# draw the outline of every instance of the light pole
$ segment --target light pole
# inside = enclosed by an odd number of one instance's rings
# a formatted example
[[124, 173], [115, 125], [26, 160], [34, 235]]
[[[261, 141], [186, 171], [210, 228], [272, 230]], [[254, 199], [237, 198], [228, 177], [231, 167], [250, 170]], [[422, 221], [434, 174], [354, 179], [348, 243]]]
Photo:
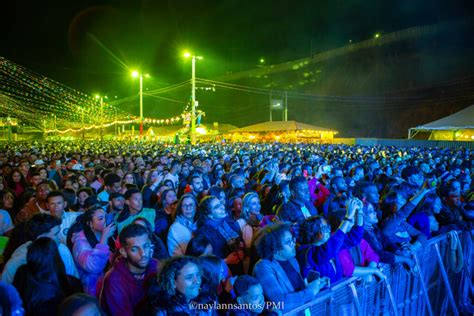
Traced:
[[148, 74], [142, 75], [144, 74], [137, 72], [139, 71], [133, 71], [132, 73], [132, 77], [136, 78], [139, 77], [140, 87], [139, 93], [140, 105], [140, 136], [144, 135], [143, 134], [143, 76], [147, 77], [148, 79], [149, 75]]
[[98, 100], [100, 100], [100, 125], [101, 123], [100, 130], [100, 135], [101, 141], [103, 138], [103, 104], [103, 100], [108, 98], [107, 96], [103, 97], [99, 95], [97, 95], [94, 97]]
[[192, 58], [192, 75], [191, 82], [192, 86], [191, 115], [191, 144], [196, 144], [196, 107], [195, 92], [196, 88], [195, 83], [195, 65], [196, 59], [200, 60], [204, 58], [201, 56], [195, 56], [188, 52], [187, 52], [183, 54], [185, 58]]

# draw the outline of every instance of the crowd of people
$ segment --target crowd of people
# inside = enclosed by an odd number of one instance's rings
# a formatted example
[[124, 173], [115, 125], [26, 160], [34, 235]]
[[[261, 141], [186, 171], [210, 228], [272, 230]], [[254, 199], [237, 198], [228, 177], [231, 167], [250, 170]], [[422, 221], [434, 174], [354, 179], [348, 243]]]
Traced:
[[432, 237], [453, 230], [473, 231], [474, 225], [474, 196], [472, 192], [473, 152], [465, 150], [302, 144], [235, 144], [165, 145], [148, 142], [49, 142], [5, 143], [0, 147], [0, 314], [9, 315], [234, 315], [281, 314], [312, 300], [318, 294], [342, 279], [357, 276], [370, 283], [385, 278], [381, 266], [400, 264], [407, 270], [416, 270], [413, 254]]

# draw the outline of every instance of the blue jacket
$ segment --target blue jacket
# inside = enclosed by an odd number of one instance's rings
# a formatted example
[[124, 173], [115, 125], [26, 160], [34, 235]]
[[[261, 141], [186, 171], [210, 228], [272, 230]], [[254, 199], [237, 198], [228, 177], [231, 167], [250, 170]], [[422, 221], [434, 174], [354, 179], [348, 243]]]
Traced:
[[[310, 270], [314, 270], [319, 272], [323, 276], [329, 277], [333, 283], [339, 280], [343, 277], [342, 272], [342, 266], [339, 260], [338, 254], [341, 249], [346, 248], [351, 248], [359, 244], [363, 235], [363, 228], [359, 226], [355, 226], [346, 234], [338, 229], [329, 239], [325, 244], [319, 246], [313, 245], [302, 245], [297, 250], [297, 258], [300, 265], [303, 277], [307, 276]], [[334, 269], [330, 261], [333, 258], [336, 270]]]
[[[295, 292], [293, 287], [285, 272], [276, 260], [261, 259], [255, 266], [253, 272], [254, 276], [258, 279], [262, 286], [266, 299], [276, 303], [283, 303], [284, 307], [283, 311], [287, 312], [308, 302], [314, 298], [313, 292], [307, 289], [301, 291]], [[301, 271], [300, 270], [297, 259], [293, 258], [289, 260], [297, 272]]]

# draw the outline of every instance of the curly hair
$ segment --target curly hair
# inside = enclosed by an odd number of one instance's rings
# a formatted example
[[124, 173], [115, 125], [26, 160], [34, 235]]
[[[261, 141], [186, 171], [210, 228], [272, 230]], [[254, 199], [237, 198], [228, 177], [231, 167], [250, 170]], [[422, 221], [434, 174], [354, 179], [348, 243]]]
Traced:
[[318, 242], [321, 238], [321, 233], [322, 235], [321, 229], [323, 225], [324, 218], [322, 216], [316, 215], [318, 216], [313, 216], [306, 219], [305, 220], [302, 225], [301, 228], [300, 235], [301, 233], [301, 240], [303, 244], [310, 244]]
[[257, 251], [259, 255], [262, 259], [273, 260], [276, 253], [283, 248], [283, 236], [286, 231], [291, 233], [289, 224], [279, 223], [271, 224], [267, 226], [260, 230], [260, 234], [256, 237], [255, 242]]
[[158, 275], [158, 286], [161, 292], [165, 293], [170, 296], [176, 295], [175, 282], [179, 274], [183, 267], [189, 263], [192, 263], [198, 266], [200, 273], [201, 269], [199, 262], [196, 258], [188, 256], [176, 256], [178, 257], [173, 257], [165, 261], [163, 265], [161, 270]]

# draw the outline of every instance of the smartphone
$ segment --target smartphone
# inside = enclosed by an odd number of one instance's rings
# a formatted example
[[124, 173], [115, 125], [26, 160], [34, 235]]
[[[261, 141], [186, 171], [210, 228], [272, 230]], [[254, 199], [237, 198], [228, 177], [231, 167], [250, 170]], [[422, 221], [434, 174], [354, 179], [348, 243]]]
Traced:
[[61, 166], [61, 160], [56, 160], [56, 164], [57, 166]]
[[316, 271], [312, 270], [310, 270], [306, 279], [307, 279], [307, 282], [310, 283], [314, 281], [315, 280], [320, 278], [320, 273]]
[[106, 215], [106, 226], [108, 226], [112, 223], [114, 222], [114, 215], [110, 213]]

